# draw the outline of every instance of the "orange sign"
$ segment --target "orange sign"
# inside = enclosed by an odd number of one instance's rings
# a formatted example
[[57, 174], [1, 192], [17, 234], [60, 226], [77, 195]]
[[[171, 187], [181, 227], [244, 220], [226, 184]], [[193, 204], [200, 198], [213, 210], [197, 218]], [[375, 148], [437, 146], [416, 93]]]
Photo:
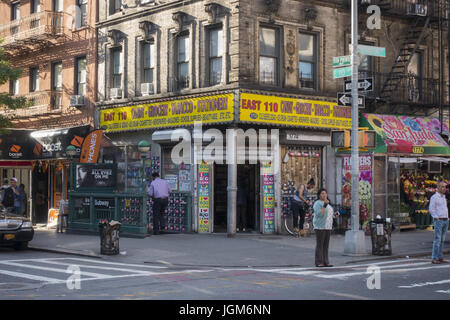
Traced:
[[50, 208], [48, 212], [48, 218], [47, 227], [54, 227], [57, 225], [57, 221], [59, 213], [59, 210], [54, 208]]
[[80, 159], [80, 163], [96, 163], [98, 159], [98, 155], [99, 153], [102, 136], [102, 130], [95, 130], [90, 133], [84, 140], [82, 147]]

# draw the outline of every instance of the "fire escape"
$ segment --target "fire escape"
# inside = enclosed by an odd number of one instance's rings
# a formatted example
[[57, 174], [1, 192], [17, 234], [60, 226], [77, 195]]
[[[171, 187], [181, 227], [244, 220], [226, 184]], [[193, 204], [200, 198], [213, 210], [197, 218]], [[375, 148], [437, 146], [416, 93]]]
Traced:
[[[33, 13], [29, 15], [0, 25], [0, 38], [3, 40], [0, 46], [11, 59], [20, 65], [22, 60], [23, 61], [32, 59], [33, 55], [39, 55], [39, 51], [60, 44], [67, 40], [64, 30], [64, 12], [43, 11], [41, 12]], [[27, 94], [23, 94], [31, 103], [31, 107], [22, 109], [12, 110], [7, 109], [1, 111], [4, 115], [8, 115], [14, 118], [14, 122], [27, 120], [25, 118], [50, 117], [60, 115], [62, 107], [62, 92], [55, 90], [41, 90], [37, 89]]]

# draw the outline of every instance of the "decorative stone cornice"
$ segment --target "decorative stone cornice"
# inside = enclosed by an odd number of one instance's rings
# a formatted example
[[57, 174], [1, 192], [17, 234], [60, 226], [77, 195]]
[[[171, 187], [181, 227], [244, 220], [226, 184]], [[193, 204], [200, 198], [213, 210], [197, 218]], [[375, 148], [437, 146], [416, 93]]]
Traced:
[[156, 31], [156, 25], [153, 23], [149, 21], [143, 21], [139, 22], [139, 29], [143, 30], [144, 34], [144, 38], [145, 40], [149, 40], [150, 39], [152, 34]]
[[115, 46], [119, 45], [120, 39], [120, 31], [116, 29], [113, 29], [108, 31], [107, 35], [109, 39], [109, 42], [114, 46]]
[[177, 32], [180, 32], [182, 29], [183, 23], [186, 16], [186, 13], [179, 11], [178, 11], [172, 14], [172, 20], [174, 20], [177, 24]]
[[206, 11], [209, 15], [209, 23], [214, 23], [216, 22], [216, 18], [218, 17], [220, 13], [221, 7], [220, 5], [214, 2], [210, 2], [205, 4], [205, 13]]

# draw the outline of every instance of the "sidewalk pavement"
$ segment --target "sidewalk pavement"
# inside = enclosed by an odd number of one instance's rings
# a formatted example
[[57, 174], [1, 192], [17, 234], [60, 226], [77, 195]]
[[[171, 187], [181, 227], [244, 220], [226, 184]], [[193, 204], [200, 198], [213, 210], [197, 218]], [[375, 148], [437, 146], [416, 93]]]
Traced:
[[[268, 235], [239, 233], [234, 237], [229, 237], [225, 234], [165, 234], [143, 238], [120, 238], [120, 254], [112, 256], [100, 255], [100, 237], [93, 235], [83, 235], [67, 233], [56, 233], [56, 229], [36, 229], [34, 238], [29, 244], [30, 249], [35, 250], [78, 255], [99, 258], [122, 263], [138, 263], [163, 264], [177, 266], [208, 267], [285, 267], [289, 266], [314, 267], [315, 246], [316, 242], [314, 234], [307, 238], [297, 238], [285, 235]], [[332, 235], [330, 242], [329, 254], [330, 262], [336, 266], [359, 262], [368, 262], [383, 259], [413, 257], [421, 256], [431, 258], [431, 252], [434, 235], [433, 231], [419, 230], [395, 232], [392, 235], [392, 256], [371, 256], [371, 238], [366, 235], [366, 248], [369, 254], [362, 256], [350, 256], [344, 255], [344, 235]], [[450, 253], [449, 241], [447, 241], [444, 249], [446, 253]]]

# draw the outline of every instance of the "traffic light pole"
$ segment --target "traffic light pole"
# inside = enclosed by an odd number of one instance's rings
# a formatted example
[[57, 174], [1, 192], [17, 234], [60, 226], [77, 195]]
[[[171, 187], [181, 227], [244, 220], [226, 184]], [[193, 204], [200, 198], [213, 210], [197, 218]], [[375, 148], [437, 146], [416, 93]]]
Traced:
[[358, 129], [359, 125], [358, 108], [358, 4], [357, 0], [352, 0], [351, 7], [352, 30], [351, 35], [352, 46], [351, 58], [352, 66], [351, 83], [352, 87], [351, 91], [352, 97], [352, 119], [351, 142], [351, 221], [352, 229], [346, 232], [345, 239], [344, 254], [357, 255], [366, 254], [367, 252], [365, 248], [365, 236], [363, 231], [359, 229], [359, 162]]

